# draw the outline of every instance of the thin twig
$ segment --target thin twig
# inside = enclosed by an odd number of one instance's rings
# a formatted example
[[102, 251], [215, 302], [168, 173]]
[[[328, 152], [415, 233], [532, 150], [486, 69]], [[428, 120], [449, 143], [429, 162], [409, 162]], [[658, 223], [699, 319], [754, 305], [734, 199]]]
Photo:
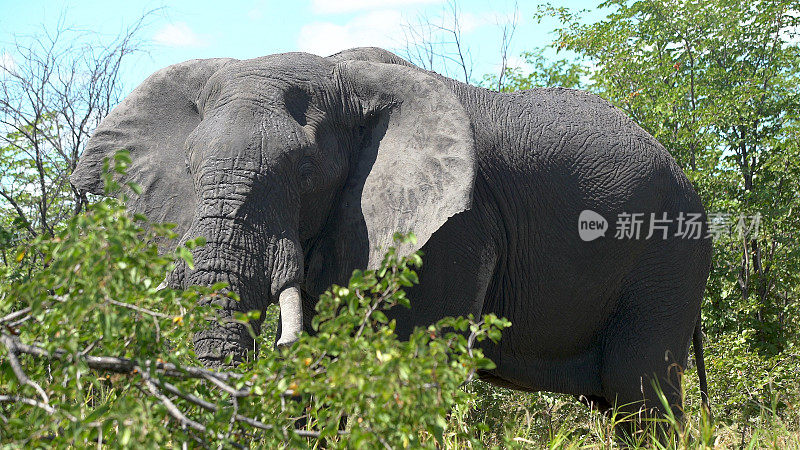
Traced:
[[[467, 347], [468, 355], [472, 358], [473, 354], [472, 350], [477, 336], [477, 332], [484, 323], [484, 321], [480, 321], [480, 322], [474, 325], [474, 329], [469, 336], [467, 340]], [[473, 380], [476, 370], [475, 368], [471, 369], [462, 385], [463, 386], [469, 383]]]
[[130, 309], [147, 315], [164, 319], [170, 319], [171, 316], [128, 303], [118, 301], [110, 298], [105, 298], [106, 302], [118, 306]]
[[14, 373], [20, 384], [28, 385], [35, 389], [42, 399], [45, 404], [49, 404], [49, 397], [40, 385], [29, 378], [25, 373], [17, 356], [18, 350], [15, 340], [8, 335], [4, 333], [0, 336], [0, 340], [8, 351], [8, 359]]
[[146, 386], [152, 395], [160, 400], [167, 410], [168, 413], [182, 424], [188, 426], [193, 429], [205, 433], [207, 430], [205, 426], [189, 418], [180, 411], [169, 398], [162, 393], [146, 372], [142, 372], [142, 376]]
[[247, 389], [238, 390], [228, 385], [222, 381], [209, 374], [207, 374], [202, 377], [229, 394], [234, 397], [245, 397], [251, 395], [251, 390]]
[[[170, 383], [161, 381], [147, 376], [143, 371], [143, 378], [148, 382], [153, 384], [156, 390], [160, 388], [208, 411], [215, 413], [219, 411], [219, 407], [215, 404], [207, 401], [196, 396], [182, 391]], [[238, 414], [238, 408], [235, 406], [228, 435], [232, 432], [232, 425], [234, 421], [243, 423], [262, 430], [272, 430], [276, 428], [272, 425], [266, 424], [256, 419]], [[319, 432], [295, 429], [290, 430], [302, 437], [317, 438], [321, 435]], [[179, 412], [176, 406], [170, 400], [170, 404]], [[185, 419], [190, 420], [186, 416], [182, 414]], [[184, 419], [176, 417], [179, 421]], [[341, 432], [338, 434], [345, 434]]]

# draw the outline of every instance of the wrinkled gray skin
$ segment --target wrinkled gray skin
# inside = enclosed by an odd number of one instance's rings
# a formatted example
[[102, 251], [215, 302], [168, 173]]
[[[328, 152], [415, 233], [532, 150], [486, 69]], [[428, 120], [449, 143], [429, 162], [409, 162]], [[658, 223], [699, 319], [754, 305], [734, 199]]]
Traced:
[[[703, 213], [701, 202], [675, 161], [660, 144], [609, 103], [585, 92], [556, 88], [502, 94], [463, 84], [414, 67], [390, 52], [362, 47], [324, 58], [304, 53], [278, 54], [250, 60], [216, 59], [187, 61], [156, 72], [106, 117], [92, 138], [71, 180], [76, 187], [100, 194], [102, 160], [121, 148], [129, 149], [133, 160], [127, 179], [140, 183], [145, 192], [128, 207], [156, 221], [174, 222], [185, 237], [205, 236], [208, 244], [194, 251], [196, 268], [179, 267], [166, 281], [174, 287], [227, 281], [242, 301], [223, 303], [222, 314], [265, 308], [272, 302], [281, 303], [281, 343], [292, 343], [301, 327], [308, 332], [315, 299], [331, 283], [345, 284], [353, 269], [377, 266], [395, 231], [415, 230], [419, 244], [402, 249], [425, 251], [419, 286], [410, 291], [411, 311], [394, 311], [399, 335], [406, 336], [414, 326], [428, 324], [444, 316], [494, 313], [514, 323], [499, 343], [485, 348], [498, 367], [481, 375], [496, 384], [524, 390], [544, 390], [583, 395], [605, 406], [616, 402], [636, 410], [644, 398], [648, 407], [660, 407], [649, 381], [657, 378], [672, 404], [680, 404], [676, 364], [684, 367], [710, 265], [711, 246], [707, 239], [614, 239], [614, 224], [619, 213]], [[216, 324], [194, 338], [198, 355], [211, 366], [232, 352], [238, 360], [255, 345], [242, 326]], [[609, 220], [611, 229], [604, 238], [585, 243], [578, 236], [578, 215], [589, 208]]]

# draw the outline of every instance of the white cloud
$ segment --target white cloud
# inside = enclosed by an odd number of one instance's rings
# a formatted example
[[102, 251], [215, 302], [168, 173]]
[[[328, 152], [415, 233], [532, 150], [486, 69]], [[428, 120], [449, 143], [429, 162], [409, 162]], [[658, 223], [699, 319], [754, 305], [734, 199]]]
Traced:
[[[459, 22], [462, 28], [462, 32], [467, 33], [477, 28], [488, 25], [501, 26], [509, 25], [514, 22], [515, 19], [513, 13], [505, 14], [498, 12], [484, 12], [480, 13], [460, 12]], [[517, 27], [519, 27], [521, 23], [521, 18], [517, 15], [516, 20]]]
[[[530, 66], [523, 57], [515, 55], [509, 54], [507, 57], [505, 67], [508, 69], [521, 69], [522, 73], [526, 73], [530, 70]], [[491, 65], [492, 68], [490, 74], [496, 76], [500, 73], [502, 66], [502, 61], [498, 61], [497, 63]]]
[[[513, 13], [506, 14], [488, 11], [475, 13], [458, 10], [458, 24], [462, 34], [466, 34], [485, 26], [493, 26], [497, 27], [510, 26], [514, 19]], [[452, 12], [449, 8], [444, 10], [430, 21], [447, 29], [454, 29], [454, 18]], [[516, 16], [517, 28], [522, 23], [521, 18]]]
[[13, 73], [16, 67], [16, 64], [11, 54], [7, 52], [3, 51], [0, 55], [0, 71], [5, 72], [9, 72]]
[[153, 38], [156, 43], [171, 47], [197, 47], [207, 45], [203, 37], [194, 32], [185, 22], [175, 22], [177, 23], [168, 24], [155, 33]]
[[[485, 17], [478, 16], [472, 13], [466, 12], [461, 12], [458, 19], [458, 23], [460, 26], [462, 33], [468, 33], [488, 23]], [[451, 16], [448, 21], [448, 25], [453, 25]]]
[[[524, 57], [516, 55], [508, 55], [507, 57], [506, 66], [510, 68], [520, 68], [524, 69], [529, 66]], [[499, 65], [498, 68], [499, 71]]]
[[265, 15], [265, 11], [269, 6], [266, 0], [256, 0], [253, 4], [252, 8], [247, 11], [247, 17], [251, 20], [261, 20]]
[[316, 14], [329, 14], [342, 13], [372, 9], [370, 10], [394, 7], [399, 7], [431, 3], [439, 3], [444, 0], [312, 0], [311, 9]]
[[331, 22], [314, 22], [306, 25], [301, 28], [298, 39], [298, 48], [302, 51], [326, 56], [348, 48], [363, 46], [392, 47], [398, 44], [402, 40], [403, 34], [403, 18], [400, 12], [395, 10], [385, 10], [372, 12], [358, 16], [343, 25], [336, 24]]
[[262, 10], [258, 8], [251, 8], [247, 13], [248, 18], [251, 20], [259, 20], [263, 18], [264, 14], [263, 10]]

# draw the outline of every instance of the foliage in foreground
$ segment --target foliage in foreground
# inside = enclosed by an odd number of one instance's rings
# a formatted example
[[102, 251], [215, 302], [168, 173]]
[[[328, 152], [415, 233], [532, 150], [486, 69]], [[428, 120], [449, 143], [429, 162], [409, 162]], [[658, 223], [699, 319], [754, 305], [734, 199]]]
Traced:
[[[334, 286], [320, 298], [314, 323], [316, 336], [304, 336], [293, 348], [280, 352], [266, 349], [260, 358], [224, 373], [202, 369], [191, 348], [191, 333], [214, 318], [212, 307], [197, 307], [201, 297], [218, 295], [214, 289], [194, 288], [184, 291], [156, 289], [171, 264], [180, 256], [191, 264], [191, 254], [182, 246], [172, 256], [158, 256], [152, 233], [143, 230], [142, 218], [128, 218], [119, 202], [107, 198], [69, 222], [55, 238], [40, 238], [16, 253], [20, 268], [32, 253], [42, 254], [45, 265], [35, 270], [8, 269], [2, 275], [0, 386], [0, 430], [3, 442], [22, 446], [107, 444], [156, 447], [184, 442], [200, 445], [273, 444], [307, 445], [432, 446], [442, 442], [451, 409], [471, 398], [460, 386], [480, 369], [493, 366], [473, 344], [488, 339], [496, 341], [509, 322], [489, 315], [481, 321], [453, 317], [415, 332], [407, 342], [399, 342], [384, 311], [394, 306], [409, 304], [403, 289], [417, 281], [414, 269], [422, 262], [417, 254], [403, 259], [390, 248], [379, 270], [355, 272], [347, 287]], [[155, 227], [157, 234], [170, 235], [168, 227]], [[259, 316], [258, 312], [238, 316], [237, 321]]]

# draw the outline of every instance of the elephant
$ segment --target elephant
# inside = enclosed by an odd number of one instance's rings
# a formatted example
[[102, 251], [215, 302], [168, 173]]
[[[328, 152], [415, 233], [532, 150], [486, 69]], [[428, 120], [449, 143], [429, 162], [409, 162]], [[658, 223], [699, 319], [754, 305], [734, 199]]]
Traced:
[[[389, 51], [370, 47], [347, 50], [328, 57], [296, 52], [242, 60], [223, 58], [191, 60], [156, 71], [114, 108], [95, 130], [70, 179], [83, 192], [102, 193], [103, 161], [119, 149], [128, 149], [132, 160], [123, 181], [139, 183], [144, 193], [130, 200], [127, 208], [158, 222], [172, 222], [183, 239], [203, 235], [207, 244], [193, 249], [194, 267], [179, 264], [165, 282], [172, 288], [226, 282], [241, 300], [218, 299], [220, 316], [229, 317], [236, 311], [263, 310], [272, 303], [280, 304], [280, 345], [291, 345], [303, 331], [310, 333], [316, 298], [331, 284], [345, 285], [354, 269], [376, 268], [396, 231], [413, 231], [418, 240], [401, 245], [398, 252], [424, 251], [418, 284], [408, 291], [412, 308], [391, 311], [400, 338], [445, 316], [497, 314], [513, 323], [497, 344], [486, 344], [484, 351], [497, 367], [479, 373], [489, 383], [526, 391], [549, 391], [578, 395], [603, 408], [666, 410], [656, 396], [658, 384], [677, 415], [681, 413], [680, 369], [686, 366], [692, 339], [704, 397], [706, 390], [700, 336], [700, 306], [711, 265], [711, 243], [707, 236], [692, 239], [681, 235], [681, 218], [692, 217], [707, 230], [704, 206], [685, 174], [664, 147], [617, 108], [594, 94], [565, 88], [540, 88], [504, 94], [462, 83], [417, 67]], [[229, 354], [240, 362], [255, 345], [245, 326], [232, 322], [211, 324], [193, 337], [197, 355], [207, 366], [221, 365]], [[633, 216], [641, 229], [654, 228], [665, 215], [675, 219], [651, 236], [610, 236], [608, 221]], [[582, 240], [582, 215], [589, 211], [602, 235]]]

